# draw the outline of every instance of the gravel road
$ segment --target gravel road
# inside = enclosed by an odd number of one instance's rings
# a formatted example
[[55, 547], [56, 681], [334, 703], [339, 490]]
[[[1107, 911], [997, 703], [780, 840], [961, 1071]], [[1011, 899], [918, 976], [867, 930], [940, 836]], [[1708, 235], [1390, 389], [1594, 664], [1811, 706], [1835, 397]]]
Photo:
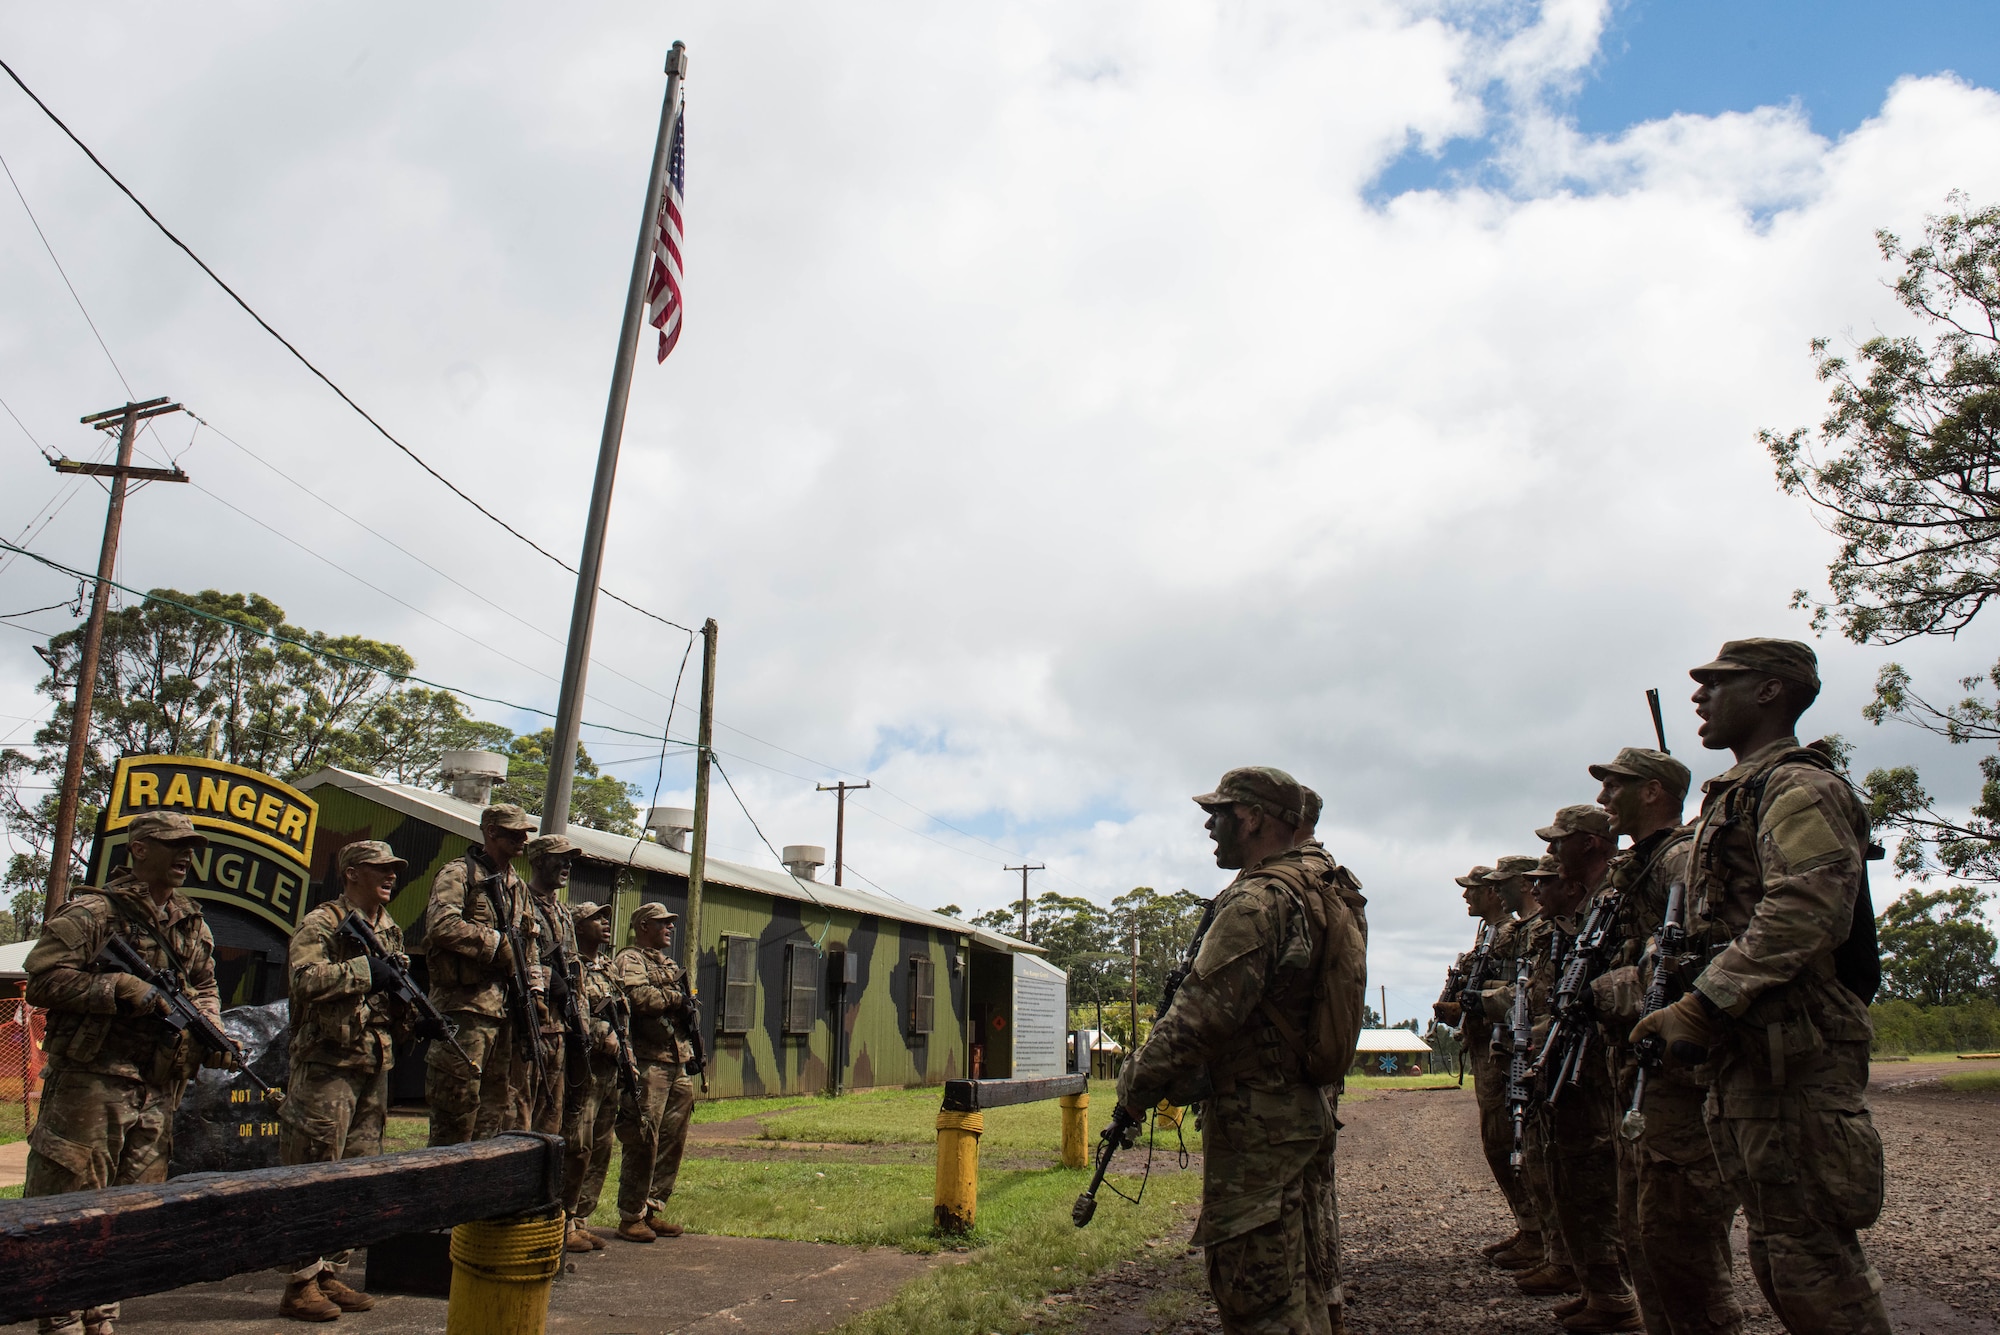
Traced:
[[[1361, 1334], [1412, 1331], [1546, 1335], [1561, 1328], [1549, 1316], [1553, 1301], [1525, 1298], [1475, 1251], [1479, 1244], [1511, 1231], [1501, 1197], [1477, 1148], [1476, 1109], [1470, 1090], [1380, 1091], [1361, 1103], [1343, 1104], [1340, 1184], [1352, 1330]], [[1905, 1335], [2000, 1335], [2000, 1180], [1992, 1167], [2000, 1152], [2000, 1094], [1950, 1092], [1935, 1083], [1912, 1082], [1873, 1091], [1876, 1120], [1885, 1138], [1890, 1199], [1880, 1224], [1864, 1240], [1884, 1278], [1895, 1329]], [[1199, 1254], [1186, 1248], [1186, 1232], [1061, 1299], [1049, 1317], [1088, 1335], [1196, 1334], [1219, 1330], [1202, 1286]], [[1770, 1314], [1749, 1273], [1738, 1218], [1738, 1294], [1750, 1316], [1747, 1335], [1779, 1335], [1783, 1328]]]

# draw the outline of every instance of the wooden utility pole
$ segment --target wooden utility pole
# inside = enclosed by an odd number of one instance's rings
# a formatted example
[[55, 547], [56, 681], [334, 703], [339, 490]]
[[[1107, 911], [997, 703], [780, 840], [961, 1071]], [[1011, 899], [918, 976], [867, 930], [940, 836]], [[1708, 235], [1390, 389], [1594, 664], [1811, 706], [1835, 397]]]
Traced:
[[1131, 989], [1131, 1009], [1130, 1050], [1136, 1051], [1139, 1041], [1137, 1025], [1139, 949], [1138, 924], [1136, 914], [1132, 920], [1130, 933], [1131, 963], [1130, 985]]
[[834, 791], [837, 795], [837, 817], [833, 883], [837, 886], [842, 885], [842, 871], [844, 859], [844, 817], [845, 799], [848, 792], [872, 788], [872, 781], [865, 781], [859, 784], [851, 784], [841, 781], [834, 785], [816, 784], [816, 792]]
[[667, 84], [626, 299], [582, 547], [540, 823], [541, 834], [561, 834], [567, 827], [606, 531], [639, 336], [644, 320], [647, 289], [652, 265], [659, 208], [687, 64], [685, 45], [676, 41], [666, 60]]
[[51, 850], [44, 920], [64, 903], [70, 882], [71, 856], [79, 805], [82, 774], [88, 749], [104, 620], [107, 612], [128, 485], [131, 480], [187, 482], [187, 475], [178, 469], [133, 468], [132, 462], [137, 423], [181, 408], [164, 397], [86, 416], [80, 422], [106, 431], [115, 428], [120, 432], [116, 465], [89, 464], [62, 458], [51, 463], [59, 472], [111, 478], [110, 495], [93, 597], [78, 667], [71, 728]]
[[1021, 872], [1022, 878], [1021, 907], [1021, 938], [1027, 941], [1029, 932], [1029, 872], [1046, 869], [1045, 864], [1025, 864], [1020, 866], [1003, 866], [1003, 870]]
[[687, 911], [683, 943], [684, 965], [694, 993], [699, 993], [699, 920], [705, 873], [705, 858], [710, 809], [710, 780], [718, 626], [714, 618], [707, 618], [702, 627], [703, 651], [695, 778], [694, 817], [689, 867]]

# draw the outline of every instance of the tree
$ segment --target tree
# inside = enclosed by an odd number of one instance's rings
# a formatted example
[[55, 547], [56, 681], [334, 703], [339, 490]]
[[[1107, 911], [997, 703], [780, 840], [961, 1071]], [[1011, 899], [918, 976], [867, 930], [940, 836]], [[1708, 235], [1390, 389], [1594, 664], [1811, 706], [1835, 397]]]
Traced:
[[[1804, 498], [1840, 543], [1828, 573], [1830, 603], [1798, 590], [1793, 605], [1812, 608], [1815, 629], [1835, 619], [1852, 642], [1891, 645], [1927, 635], [1955, 636], [2000, 590], [2000, 247], [2000, 208], [1971, 209], [1958, 191], [1947, 200], [1957, 211], [1927, 218], [1923, 243], [1910, 247], [1887, 229], [1875, 234], [1882, 257], [1902, 268], [1894, 286], [1898, 301], [1931, 335], [1878, 335], [1859, 345], [1851, 362], [1821, 337], [1810, 345], [1820, 379], [1829, 385], [1829, 410], [1815, 437], [1806, 429], [1760, 432], [1784, 492]], [[1897, 852], [1898, 869], [1922, 878], [1939, 866], [1969, 880], [2000, 881], [2000, 764], [1991, 755], [1982, 760], [1983, 793], [1966, 820], [1941, 813], [1912, 768], [1877, 769], [1862, 782], [1875, 818], [1905, 832]], [[1883, 667], [1865, 716], [1878, 725], [1893, 718], [1964, 744], [2000, 742], [2000, 707], [1973, 694], [1955, 705], [1934, 705], [1914, 692], [1906, 670], [1894, 662]], [[1986, 680], [2000, 688], [2000, 663], [1984, 678], [1965, 678], [1960, 688], [1972, 693]]]
[[[604, 832], [637, 837], [641, 831], [634, 817], [641, 790], [612, 776], [604, 775], [579, 742], [569, 815], [569, 822]], [[493, 789], [492, 801], [517, 803], [530, 814], [540, 815], [548, 776], [549, 753], [554, 743], [553, 727], [511, 738], [507, 745], [509, 763], [508, 778]]]
[[1882, 956], [1883, 992], [1888, 999], [1907, 1000], [1926, 1007], [1963, 1005], [1989, 992], [1995, 985], [1996, 937], [1981, 918], [1981, 907], [1994, 896], [1967, 885], [1929, 892], [1912, 889], [1888, 906], [1876, 921]]

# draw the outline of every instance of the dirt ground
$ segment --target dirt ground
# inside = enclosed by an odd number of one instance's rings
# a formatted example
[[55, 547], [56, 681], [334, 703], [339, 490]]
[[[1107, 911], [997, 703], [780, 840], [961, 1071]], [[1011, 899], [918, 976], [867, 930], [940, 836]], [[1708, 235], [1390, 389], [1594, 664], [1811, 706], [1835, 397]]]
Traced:
[[[1541, 1335], [1559, 1328], [1548, 1314], [1555, 1301], [1527, 1298], [1476, 1253], [1477, 1245], [1511, 1231], [1504, 1204], [1477, 1146], [1477, 1111], [1470, 1090], [1386, 1091], [1342, 1108], [1340, 1187], [1350, 1329], [1361, 1335], [1408, 1331]], [[1882, 1220], [1863, 1240], [1882, 1274], [1894, 1328], [1905, 1335], [2000, 1335], [2000, 1178], [1992, 1167], [2000, 1146], [2000, 1093], [1954, 1093], [1904, 1067], [1890, 1067], [1892, 1083], [1873, 1090], [1875, 1116], [1887, 1153], [1889, 1198]], [[1205, 1292], [1199, 1252], [1189, 1250], [1186, 1232], [1057, 1301], [1047, 1317], [1083, 1335], [1203, 1335], [1220, 1330]], [[1778, 1335], [1781, 1331], [1750, 1277], [1740, 1216], [1736, 1234], [1738, 1295], [1750, 1315], [1746, 1335]]]

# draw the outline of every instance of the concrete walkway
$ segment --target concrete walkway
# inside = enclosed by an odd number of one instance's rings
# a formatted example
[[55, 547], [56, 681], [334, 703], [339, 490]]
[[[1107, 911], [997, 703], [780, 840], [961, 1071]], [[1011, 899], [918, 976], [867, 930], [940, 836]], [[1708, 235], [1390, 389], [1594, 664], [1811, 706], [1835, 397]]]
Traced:
[[24, 1140], [0, 1145], [0, 1188], [22, 1186], [25, 1181], [25, 1173], [29, 1147]]
[[[548, 1328], [552, 1335], [819, 1335], [858, 1313], [886, 1302], [902, 1285], [940, 1263], [940, 1258], [911, 1255], [889, 1248], [866, 1249], [787, 1241], [691, 1235], [643, 1246], [618, 1241], [602, 1228], [608, 1250], [568, 1256], [573, 1266], [555, 1285]], [[239, 1335], [315, 1327], [277, 1320], [276, 1310], [285, 1282], [281, 1272], [268, 1271], [127, 1301], [120, 1335]], [[343, 1316], [332, 1328], [355, 1335], [433, 1335], [446, 1327], [446, 1302], [440, 1299], [383, 1295], [373, 1311]], [[350, 1274], [358, 1285], [365, 1253], [358, 1253]], [[32, 1322], [3, 1329], [32, 1330]]]

